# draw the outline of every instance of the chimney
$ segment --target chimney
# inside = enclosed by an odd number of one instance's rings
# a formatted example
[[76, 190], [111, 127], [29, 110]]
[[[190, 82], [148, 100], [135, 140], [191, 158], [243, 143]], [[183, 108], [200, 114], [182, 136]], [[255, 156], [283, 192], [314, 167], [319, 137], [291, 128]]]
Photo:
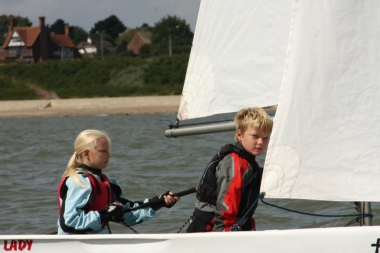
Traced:
[[39, 18], [39, 25], [40, 29], [43, 29], [45, 26], [45, 17], [41, 16]]
[[10, 20], [9, 32], [12, 31], [15, 25], [16, 20], [15, 17], [11, 17]]
[[48, 37], [48, 32], [45, 26], [45, 17], [41, 16], [40, 18], [39, 16], [39, 22], [40, 32], [39, 36], [40, 50], [39, 55], [40, 53], [40, 62], [49, 58]]
[[67, 25], [65, 25], [65, 34], [68, 38], [69, 34], [69, 26]]

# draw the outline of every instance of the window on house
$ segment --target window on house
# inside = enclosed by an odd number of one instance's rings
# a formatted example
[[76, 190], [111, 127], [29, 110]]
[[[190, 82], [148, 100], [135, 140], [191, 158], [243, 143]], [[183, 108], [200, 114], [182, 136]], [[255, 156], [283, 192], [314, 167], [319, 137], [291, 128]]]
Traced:
[[8, 53], [11, 55], [18, 55], [19, 53], [19, 48], [11, 48], [13, 49], [9, 49]]
[[16, 43], [21, 42], [21, 38], [19, 37], [14, 37], [11, 39], [11, 43]]

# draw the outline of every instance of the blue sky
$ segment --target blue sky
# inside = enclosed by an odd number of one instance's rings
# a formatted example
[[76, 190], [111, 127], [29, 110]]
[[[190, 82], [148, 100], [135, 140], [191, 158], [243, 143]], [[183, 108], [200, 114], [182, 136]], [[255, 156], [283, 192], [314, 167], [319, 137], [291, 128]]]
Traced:
[[103, 20], [111, 15], [116, 15], [123, 23], [127, 28], [134, 28], [146, 23], [152, 26], [163, 17], [169, 15], [176, 15], [187, 22], [190, 26], [191, 30], [194, 31], [200, 3], [201, 0], [0, 0], [0, 15], [4, 14], [9, 15], [18, 15], [24, 17], [28, 17], [35, 27], [39, 24], [38, 17], [44, 15], [46, 24], [52, 24], [58, 19], [62, 19], [71, 26], [79, 26], [88, 31], [92, 28], [97, 21]]

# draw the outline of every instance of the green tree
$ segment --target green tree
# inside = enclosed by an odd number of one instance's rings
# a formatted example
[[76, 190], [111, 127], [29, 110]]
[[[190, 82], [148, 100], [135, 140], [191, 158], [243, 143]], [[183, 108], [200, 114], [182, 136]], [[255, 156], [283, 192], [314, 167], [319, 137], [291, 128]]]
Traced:
[[[77, 46], [80, 42], [87, 41], [88, 33], [82, 28], [78, 26], [69, 26], [69, 37], [74, 41], [72, 42]], [[68, 25], [65, 21], [61, 19], [57, 19], [52, 25], [48, 25], [48, 28], [50, 33], [59, 34], [65, 34], [65, 26]]]
[[98, 21], [90, 31], [90, 34], [95, 36], [93, 37], [98, 39], [100, 33], [103, 33], [103, 39], [107, 38], [106, 39], [114, 44], [115, 44], [115, 40], [120, 36], [118, 35], [122, 33], [127, 29], [117, 16], [113, 15], [110, 16], [104, 20], [100, 21]]
[[118, 54], [122, 54], [126, 52], [127, 51], [127, 47], [129, 42], [127, 40], [123, 39], [124, 40], [118, 40], [116, 43], [116, 48], [115, 53]]
[[3, 44], [6, 37], [9, 31], [10, 19], [12, 17], [14, 17], [16, 19], [15, 26], [25, 27], [29, 27], [33, 25], [32, 24], [27, 17], [23, 17], [11, 15], [1, 15], [0, 18], [0, 46]]
[[72, 39], [75, 45], [77, 45], [82, 42], [87, 41], [88, 35], [88, 33], [82, 28], [78, 26], [70, 26], [70, 36]]
[[156, 56], [157, 54], [156, 47], [153, 46], [155, 45], [150, 44], [146, 44], [142, 46], [141, 47], [139, 51], [139, 56], [143, 58], [150, 58], [148, 57]]
[[171, 39], [172, 51], [174, 53], [178, 53], [175, 49], [186, 46], [190, 49], [189, 45], [191, 45], [193, 38], [193, 34], [190, 28], [190, 25], [186, 23], [186, 21], [176, 16], [171, 16], [167, 15], [169, 16], [163, 18], [158, 22], [157, 22], [153, 28], [152, 42], [157, 48], [158, 54], [168, 54], [169, 50], [169, 34]]
[[66, 25], [65, 21], [61, 19], [57, 19], [52, 25], [48, 25], [48, 28], [50, 33], [59, 34], [65, 34], [65, 25]]

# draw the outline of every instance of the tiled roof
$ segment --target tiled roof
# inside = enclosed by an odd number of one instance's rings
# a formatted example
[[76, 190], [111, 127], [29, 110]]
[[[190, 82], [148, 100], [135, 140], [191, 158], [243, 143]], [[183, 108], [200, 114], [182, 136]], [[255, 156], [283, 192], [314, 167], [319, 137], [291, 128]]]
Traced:
[[[114, 46], [111, 42], [103, 40], [103, 46], [106, 47], [112, 47]], [[102, 43], [101, 41], [97, 41], [92, 44], [95, 46], [100, 47]]]
[[13, 35], [13, 32], [17, 32], [23, 42], [24, 42], [25, 46], [30, 47], [34, 44], [40, 33], [40, 28], [38, 27], [16, 27], [12, 30], [14, 31], [9, 32], [3, 44], [3, 47], [6, 47], [9, 43]]
[[30, 47], [34, 44], [40, 33], [40, 28], [38, 27], [15, 27], [14, 30], [15, 31], [17, 32], [22, 40], [25, 44], [26, 46]]
[[60, 47], [67, 47], [74, 48], [75, 46], [72, 40], [67, 36], [63, 34], [52, 34], [54, 35], [50, 35], [50, 37], [53, 42], [54, 43]]
[[148, 32], [139, 32], [135, 34], [135, 35], [129, 43], [128, 42], [127, 49], [128, 51], [132, 51], [136, 54], [138, 54], [141, 47], [142, 46], [145, 44], [151, 44], [151, 39], [152, 33]]
[[150, 32], [141, 32], [137, 33], [143, 40], [146, 44], [150, 44], [151, 42], [152, 33]]
[[[15, 27], [14, 26], [13, 31], [9, 32], [4, 42], [3, 47], [6, 47], [9, 43], [12, 37], [14, 32], [17, 32], [21, 39], [27, 47], [32, 47], [35, 42], [37, 39], [40, 33], [40, 27]], [[72, 40], [68, 36], [61, 34], [54, 34], [50, 35], [50, 37], [53, 42], [54, 43], [60, 47], [66, 47], [75, 48], [75, 45]]]

